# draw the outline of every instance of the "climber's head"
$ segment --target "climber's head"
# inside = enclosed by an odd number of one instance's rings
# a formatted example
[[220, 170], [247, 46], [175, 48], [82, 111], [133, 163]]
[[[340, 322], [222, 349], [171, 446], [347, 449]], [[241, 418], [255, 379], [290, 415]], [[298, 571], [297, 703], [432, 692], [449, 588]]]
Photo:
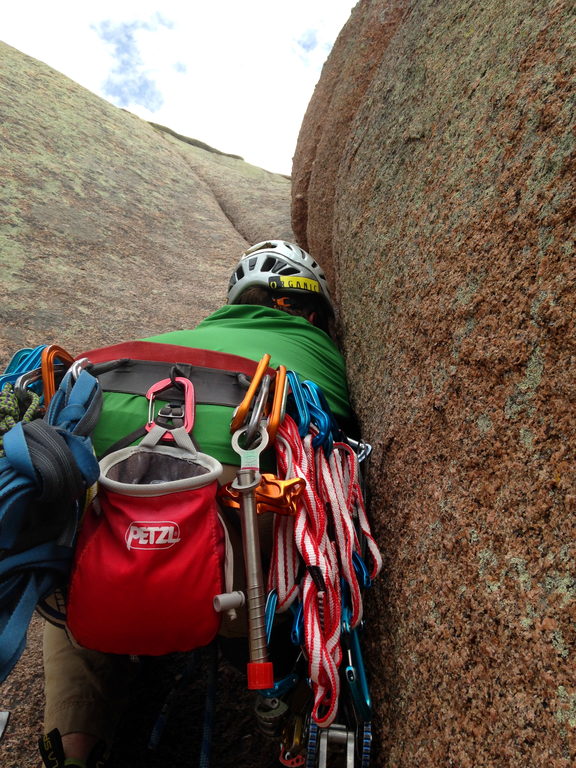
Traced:
[[271, 240], [256, 244], [243, 253], [240, 261], [232, 274], [228, 289], [228, 304], [254, 304], [272, 307], [296, 315], [303, 316], [325, 331], [330, 332], [330, 324], [334, 313], [326, 279], [320, 266], [308, 253], [295, 244], [280, 240]]

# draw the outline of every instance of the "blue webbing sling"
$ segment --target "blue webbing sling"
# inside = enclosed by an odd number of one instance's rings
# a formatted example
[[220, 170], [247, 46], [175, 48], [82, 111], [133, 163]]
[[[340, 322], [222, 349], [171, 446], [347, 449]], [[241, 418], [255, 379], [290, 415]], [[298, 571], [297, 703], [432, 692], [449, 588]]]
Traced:
[[[71, 371], [67, 373], [51, 401], [44, 418], [27, 423], [19, 422], [4, 435], [5, 456], [0, 459], [0, 682], [4, 681], [19, 659], [25, 647], [27, 630], [37, 603], [64, 583], [69, 572], [79, 519], [87, 489], [95, 483], [99, 475], [99, 465], [93, 453], [90, 437], [99, 416], [102, 400], [101, 390], [97, 380], [84, 369], [75, 380]], [[42, 535], [43, 529], [47, 533], [44, 541]], [[44, 518], [54, 516], [55, 520]]]

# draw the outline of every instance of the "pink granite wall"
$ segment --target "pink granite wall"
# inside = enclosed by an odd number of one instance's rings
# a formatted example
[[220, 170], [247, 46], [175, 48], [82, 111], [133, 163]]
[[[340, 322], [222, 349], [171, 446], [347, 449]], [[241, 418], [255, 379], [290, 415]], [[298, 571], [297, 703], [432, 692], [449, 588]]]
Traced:
[[385, 573], [369, 602], [369, 648], [378, 718], [376, 766], [390, 768], [541, 768], [567, 768], [576, 764], [576, 491], [574, 463], [576, 371], [575, 321], [576, 7], [573, 2], [534, 0], [470, 2], [360, 0], [332, 53], [305, 118], [295, 158], [293, 213], [294, 230], [336, 277], [351, 384], [365, 436], [375, 446], [371, 469], [372, 512], [386, 559]]

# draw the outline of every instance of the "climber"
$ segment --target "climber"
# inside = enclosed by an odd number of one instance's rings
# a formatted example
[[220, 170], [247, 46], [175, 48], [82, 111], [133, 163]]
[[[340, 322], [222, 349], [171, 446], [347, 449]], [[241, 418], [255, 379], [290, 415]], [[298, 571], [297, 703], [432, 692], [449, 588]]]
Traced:
[[[234, 354], [257, 361], [267, 352], [271, 354], [271, 366], [284, 365], [302, 378], [314, 381], [322, 388], [331, 410], [342, 426], [350, 432], [354, 424], [349, 402], [343, 359], [334, 340], [334, 313], [327, 283], [321, 268], [311, 256], [296, 245], [284, 241], [272, 240], [255, 245], [243, 254], [230, 279], [226, 305], [205, 319], [195, 329], [175, 331], [152, 337], [145, 341]], [[103, 765], [128, 693], [130, 680], [137, 666], [130, 658], [83, 649], [71, 641], [65, 629], [47, 622], [44, 635], [45, 690], [46, 694], [45, 721], [46, 736], [40, 741], [44, 763], [53, 767], [93, 768]], [[238, 465], [238, 456], [230, 449], [230, 423], [233, 409], [223, 406], [197, 405], [193, 437], [199, 448], [215, 457], [226, 467]], [[116, 439], [119, 422], [127, 435], [138, 422], [123, 421], [122, 398], [105, 396], [102, 414], [94, 435], [95, 452], [100, 457]], [[232, 658], [244, 649], [245, 620], [223, 622], [219, 639], [222, 652]], [[236, 527], [227, 523], [234, 548], [241, 548]]]

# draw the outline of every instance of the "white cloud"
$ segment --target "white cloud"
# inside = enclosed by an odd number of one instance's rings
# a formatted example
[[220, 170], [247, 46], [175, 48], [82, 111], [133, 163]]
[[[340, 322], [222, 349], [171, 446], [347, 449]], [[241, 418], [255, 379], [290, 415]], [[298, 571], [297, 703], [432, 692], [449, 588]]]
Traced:
[[171, 24], [158, 17], [151, 22], [136, 21], [115, 23], [107, 20], [91, 26], [102, 40], [112, 48], [115, 65], [103, 85], [103, 94], [117, 105], [126, 108], [133, 104], [141, 106], [153, 112], [159, 111], [164, 103], [163, 97], [153, 78], [146, 72], [145, 63], [140, 54], [140, 48], [135, 34], [140, 30], [155, 33], [160, 25], [171, 29]]
[[289, 173], [299, 127], [328, 52], [354, 4], [353, 0], [257, 0], [214, 0], [210, 3], [174, 0], [104, 0], [82, 3], [72, 0], [24, 0], [4, 10], [0, 34], [4, 41], [54, 67], [87, 88], [149, 120], [162, 123], [179, 132], [200, 139], [224, 151], [244, 156], [248, 161], [274, 171]]

